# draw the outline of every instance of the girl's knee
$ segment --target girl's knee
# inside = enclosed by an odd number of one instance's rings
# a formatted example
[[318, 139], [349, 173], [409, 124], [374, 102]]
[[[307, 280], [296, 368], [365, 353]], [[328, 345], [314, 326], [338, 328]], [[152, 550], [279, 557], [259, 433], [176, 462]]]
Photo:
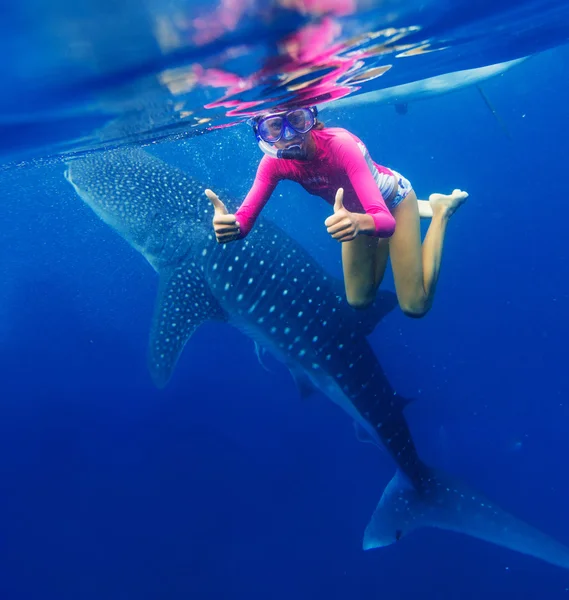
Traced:
[[346, 297], [349, 305], [353, 308], [359, 310], [363, 310], [367, 308], [373, 304], [375, 297], [375, 293], [371, 290], [360, 290], [356, 292], [346, 290]]
[[352, 298], [347, 297], [348, 302], [351, 307], [357, 310], [362, 310], [366, 309], [373, 304], [373, 298], [358, 298], [360, 297]]
[[418, 300], [420, 301], [414, 301], [400, 302], [400, 307], [403, 313], [408, 317], [418, 319], [424, 317], [429, 311], [431, 307], [427, 302]]

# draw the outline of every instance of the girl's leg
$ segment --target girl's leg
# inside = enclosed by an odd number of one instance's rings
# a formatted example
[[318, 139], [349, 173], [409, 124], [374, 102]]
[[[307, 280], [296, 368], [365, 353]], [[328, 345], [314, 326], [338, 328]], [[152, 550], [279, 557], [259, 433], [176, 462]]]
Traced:
[[385, 272], [389, 255], [389, 239], [383, 238], [378, 239], [378, 244], [376, 254], [375, 285], [376, 293], [383, 279]]
[[389, 242], [389, 249], [399, 304], [405, 314], [412, 317], [422, 317], [428, 312], [432, 305], [441, 264], [444, 238], [448, 221], [457, 208], [466, 200], [467, 194], [456, 189], [451, 195], [432, 194], [429, 200], [433, 213], [431, 223], [421, 246], [421, 242], [419, 206], [415, 192], [411, 191], [405, 199], [394, 210], [393, 214], [396, 220], [396, 229]]
[[348, 302], [352, 307], [360, 309], [366, 308], [373, 303], [380, 282], [383, 277], [389, 253], [388, 241], [362, 235], [351, 241], [342, 244], [342, 261], [346, 294]]

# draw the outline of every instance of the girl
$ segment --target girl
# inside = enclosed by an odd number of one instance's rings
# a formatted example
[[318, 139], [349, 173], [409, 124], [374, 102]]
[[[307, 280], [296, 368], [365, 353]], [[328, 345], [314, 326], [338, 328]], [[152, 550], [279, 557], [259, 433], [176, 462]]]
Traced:
[[[441, 263], [444, 237], [450, 217], [469, 195], [465, 192], [455, 189], [451, 195], [431, 194], [428, 201], [419, 201], [409, 181], [397, 172], [373, 162], [364, 144], [354, 135], [342, 128], [326, 128], [318, 121], [316, 107], [273, 113], [256, 118], [251, 122], [259, 145], [265, 154], [259, 165], [254, 183], [236, 214], [229, 214], [223, 202], [209, 189], [204, 191], [215, 207], [213, 225], [218, 242], [225, 243], [244, 238], [252, 228], [256, 219], [280, 180], [289, 179], [298, 182], [311, 194], [321, 197], [334, 207], [334, 214], [327, 218], [324, 224], [332, 238], [342, 243], [342, 260], [347, 301], [353, 308], [366, 308], [373, 302], [385, 271], [388, 255], [391, 259], [398, 302], [404, 313], [412, 317], [423, 317], [432, 306]], [[431, 222], [424, 240], [421, 245], [420, 217], [431, 217]]]

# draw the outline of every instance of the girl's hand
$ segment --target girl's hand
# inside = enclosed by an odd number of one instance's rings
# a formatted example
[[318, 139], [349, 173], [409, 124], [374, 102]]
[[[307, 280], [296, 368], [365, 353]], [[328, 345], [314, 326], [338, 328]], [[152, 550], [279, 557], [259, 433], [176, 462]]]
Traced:
[[219, 198], [212, 190], [206, 188], [205, 194], [214, 206], [213, 226], [218, 243], [227, 243], [239, 239], [241, 235], [239, 224], [236, 220], [235, 215], [229, 213], [223, 202]]
[[344, 208], [343, 203], [343, 189], [339, 188], [335, 197], [334, 214], [327, 218], [324, 223], [327, 228], [328, 233], [335, 239], [340, 242], [346, 242], [354, 240], [360, 232], [359, 213], [353, 213]]

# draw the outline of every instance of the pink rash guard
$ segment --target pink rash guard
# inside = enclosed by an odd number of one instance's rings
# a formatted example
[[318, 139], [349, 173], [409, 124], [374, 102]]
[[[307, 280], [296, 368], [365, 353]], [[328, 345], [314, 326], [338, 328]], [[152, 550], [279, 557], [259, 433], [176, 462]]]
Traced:
[[286, 179], [298, 182], [311, 194], [321, 197], [333, 206], [338, 188], [344, 188], [344, 206], [349, 212], [366, 213], [372, 216], [375, 226], [375, 237], [390, 237], [395, 229], [395, 220], [388, 208], [381, 190], [387, 195], [391, 193], [395, 187], [396, 179], [392, 171], [373, 162], [363, 143], [354, 135], [342, 128], [328, 128], [321, 130], [311, 130], [316, 149], [315, 156], [309, 160], [297, 160], [281, 159], [264, 156], [259, 165], [255, 180], [246, 198], [236, 213], [236, 219], [240, 226], [242, 238], [246, 236], [280, 180]]

